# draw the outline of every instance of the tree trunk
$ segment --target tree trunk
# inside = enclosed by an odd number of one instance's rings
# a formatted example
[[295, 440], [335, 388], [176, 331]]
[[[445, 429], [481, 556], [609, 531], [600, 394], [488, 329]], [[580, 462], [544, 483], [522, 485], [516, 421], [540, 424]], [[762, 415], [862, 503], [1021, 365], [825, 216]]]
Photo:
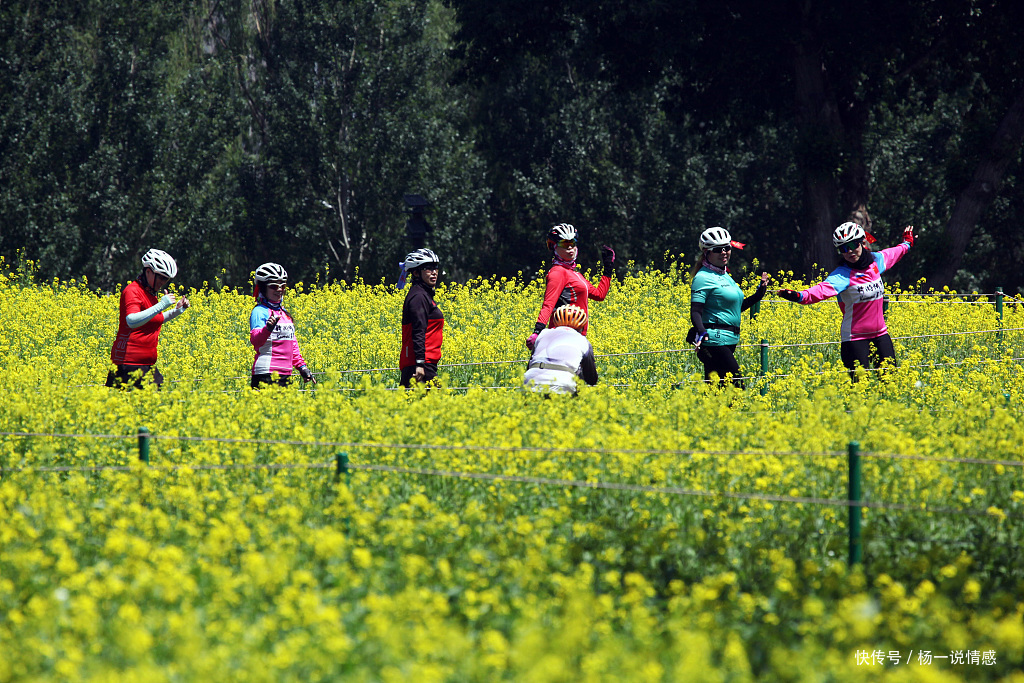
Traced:
[[804, 248], [803, 265], [806, 273], [811, 274], [815, 265], [826, 268], [832, 261], [831, 234], [837, 224], [838, 189], [835, 175], [843, 133], [835, 97], [826, 87], [820, 42], [817, 36], [815, 9], [811, 0], [807, 0], [800, 9], [801, 33], [795, 46], [794, 61], [796, 112], [800, 138], [797, 150], [797, 161], [803, 177], [805, 218], [802, 225], [800, 238]]
[[870, 193], [870, 177], [864, 149], [865, 132], [868, 120], [868, 108], [860, 101], [851, 98], [839, 108], [839, 115], [845, 136], [845, 143], [843, 169], [839, 179], [839, 194], [841, 210], [847, 213], [840, 221], [850, 221], [860, 224], [866, 231], [871, 232], [872, 220], [868, 211], [868, 204]]
[[1017, 152], [1024, 138], [1024, 88], [1018, 93], [1009, 110], [1000, 123], [992, 140], [977, 166], [971, 182], [959, 197], [945, 229], [948, 245], [945, 250], [947, 257], [927, 282], [928, 286], [937, 289], [950, 285], [960, 268], [967, 245], [980, 217], [997, 195], [1001, 181], [1010, 162]]

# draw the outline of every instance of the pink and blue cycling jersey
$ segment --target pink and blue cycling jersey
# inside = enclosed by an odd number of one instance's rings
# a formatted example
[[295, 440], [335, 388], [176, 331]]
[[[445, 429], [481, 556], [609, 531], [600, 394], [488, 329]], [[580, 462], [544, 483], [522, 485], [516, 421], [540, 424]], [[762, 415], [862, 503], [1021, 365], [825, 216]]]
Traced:
[[[276, 373], [280, 376], [291, 376], [294, 367], [300, 368], [306, 365], [299, 348], [295, 333], [294, 322], [284, 309], [279, 307], [270, 308], [262, 298], [250, 315], [250, 340], [256, 350], [256, 354], [252, 370], [253, 375]], [[272, 330], [266, 327], [266, 323], [271, 314], [278, 316], [278, 321]]]
[[837, 295], [837, 302], [842, 313], [841, 341], [855, 341], [876, 338], [888, 332], [883, 313], [884, 284], [881, 279], [882, 274], [901, 259], [911, 247], [905, 242], [894, 247], [872, 254], [873, 263], [865, 269], [857, 269], [845, 264], [839, 266], [822, 282], [798, 293], [802, 304], [812, 304]]

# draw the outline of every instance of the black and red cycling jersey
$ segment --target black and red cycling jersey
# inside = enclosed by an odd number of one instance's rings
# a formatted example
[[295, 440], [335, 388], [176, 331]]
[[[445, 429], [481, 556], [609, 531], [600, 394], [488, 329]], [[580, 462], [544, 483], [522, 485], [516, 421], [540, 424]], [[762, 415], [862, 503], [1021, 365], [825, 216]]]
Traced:
[[[554, 264], [548, 272], [547, 281], [543, 304], [538, 317], [538, 323], [547, 326], [554, 309], [562, 305], [573, 304], [588, 312], [587, 299], [603, 301], [608, 293], [611, 281], [609, 275], [603, 275], [596, 287], [574, 269], [566, 265]], [[588, 322], [581, 331], [585, 336], [589, 325], [589, 312]]]
[[403, 304], [402, 323], [402, 347], [400, 361], [400, 368], [430, 363], [435, 364], [440, 360], [443, 337], [444, 316], [434, 300], [434, 289], [417, 279], [411, 286]]

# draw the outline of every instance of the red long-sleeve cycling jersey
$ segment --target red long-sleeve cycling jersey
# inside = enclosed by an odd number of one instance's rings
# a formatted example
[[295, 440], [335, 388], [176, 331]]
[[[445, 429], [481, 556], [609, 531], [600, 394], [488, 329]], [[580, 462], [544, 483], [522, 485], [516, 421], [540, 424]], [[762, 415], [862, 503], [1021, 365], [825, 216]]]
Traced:
[[[597, 287], [592, 284], [571, 266], [559, 264], [554, 264], [548, 272], [544, 300], [538, 318], [538, 323], [547, 325], [554, 309], [562, 305], [573, 304], [588, 312], [587, 300], [592, 299], [599, 302], [604, 300], [610, 288], [610, 278], [607, 274], [602, 276]], [[589, 324], [589, 312], [588, 321], [581, 332], [586, 335]]]
[[400, 368], [428, 363], [436, 364], [440, 360], [443, 335], [444, 317], [433, 298], [434, 290], [418, 280], [413, 282], [404, 302], [402, 317], [402, 347], [400, 361]]
[[157, 348], [161, 327], [164, 321], [164, 313], [158, 313], [142, 326], [133, 329], [128, 326], [127, 316], [150, 308], [158, 303], [158, 298], [137, 280], [128, 284], [121, 293], [119, 307], [118, 331], [111, 349], [111, 362], [118, 365], [152, 365], [156, 363], [158, 356]]

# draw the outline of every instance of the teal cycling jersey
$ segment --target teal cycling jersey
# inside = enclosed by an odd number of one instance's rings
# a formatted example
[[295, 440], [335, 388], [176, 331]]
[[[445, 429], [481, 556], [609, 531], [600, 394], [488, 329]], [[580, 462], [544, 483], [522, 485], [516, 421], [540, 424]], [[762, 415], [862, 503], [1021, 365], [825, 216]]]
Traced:
[[715, 326], [729, 326], [739, 330], [744, 293], [728, 273], [719, 274], [704, 266], [694, 277], [691, 288], [691, 303], [702, 303], [704, 308], [701, 318], [709, 336], [704, 344], [714, 346], [724, 346], [739, 343], [739, 332]]

